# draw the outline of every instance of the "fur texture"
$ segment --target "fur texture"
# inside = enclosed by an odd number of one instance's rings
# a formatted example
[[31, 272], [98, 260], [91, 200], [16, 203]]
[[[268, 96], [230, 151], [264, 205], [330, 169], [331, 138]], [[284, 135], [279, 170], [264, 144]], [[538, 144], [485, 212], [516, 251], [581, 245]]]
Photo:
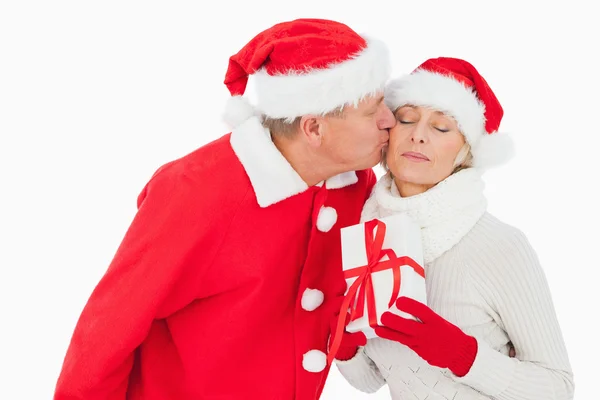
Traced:
[[301, 306], [304, 310], [309, 311], [313, 311], [319, 307], [323, 303], [324, 299], [324, 293], [320, 290], [307, 288], [303, 293], [301, 300]]
[[[268, 130], [263, 127], [258, 117], [254, 116], [245, 121], [231, 132], [230, 142], [233, 150], [242, 164], [250, 180], [256, 196], [258, 204], [262, 207], [267, 207], [280, 201], [300, 193], [308, 189], [307, 185], [275, 146], [272, 141]], [[358, 182], [357, 174], [352, 170], [332, 177], [326, 180], [325, 184], [328, 189], [340, 189]]]
[[352, 59], [325, 69], [283, 75], [271, 76], [264, 69], [257, 71], [254, 75], [256, 80], [257, 108], [264, 114], [272, 118], [285, 118], [292, 121], [295, 117], [310, 114], [324, 114], [348, 104], [354, 104], [366, 96], [383, 89], [391, 70], [388, 51], [385, 45], [377, 40], [371, 39], [367, 41], [367, 48]]
[[256, 115], [256, 111], [254, 107], [249, 103], [247, 99], [241, 96], [233, 96], [227, 100], [225, 111], [223, 117], [224, 122], [232, 129], [237, 127], [250, 118]]
[[325, 353], [319, 350], [311, 350], [306, 353], [303, 356], [302, 364], [304, 369], [309, 372], [317, 373], [323, 371], [327, 364], [326, 357]]

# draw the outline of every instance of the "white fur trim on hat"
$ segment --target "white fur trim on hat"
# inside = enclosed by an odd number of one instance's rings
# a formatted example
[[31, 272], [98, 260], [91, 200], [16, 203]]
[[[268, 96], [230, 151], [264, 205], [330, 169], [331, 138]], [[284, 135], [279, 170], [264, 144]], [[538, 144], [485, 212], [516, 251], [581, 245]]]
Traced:
[[309, 372], [313, 372], [315, 373], [320, 372], [324, 370], [327, 364], [327, 358], [324, 352], [317, 350], [311, 350], [306, 353], [303, 356], [302, 364], [304, 369]]
[[327, 232], [334, 226], [337, 221], [337, 212], [335, 208], [326, 206], [322, 206], [320, 210], [316, 221], [317, 229], [322, 232]]
[[272, 76], [262, 69], [255, 73], [255, 88], [257, 96], [257, 108], [264, 114], [272, 118], [286, 118], [290, 121], [299, 116], [310, 114], [322, 115], [348, 104], [356, 104], [366, 96], [383, 90], [391, 70], [389, 53], [385, 44], [377, 39], [366, 39], [367, 47], [353, 58], [338, 64], [330, 66], [326, 69]]
[[385, 90], [385, 102], [392, 111], [405, 105], [409, 105], [429, 107], [440, 111], [454, 118], [467, 141], [471, 145], [474, 166], [484, 168], [500, 165], [507, 161], [513, 155], [513, 145], [511, 139], [508, 135], [495, 132], [490, 134], [485, 131], [485, 106], [477, 97], [474, 91], [453, 78], [437, 73], [421, 70], [417, 70], [411, 74], [389, 82]]
[[232, 129], [237, 127], [251, 117], [256, 115], [256, 111], [254, 107], [249, 103], [247, 99], [241, 96], [231, 96], [227, 101], [223, 118], [224, 122]]
[[473, 155], [473, 166], [477, 168], [484, 169], [491, 168], [505, 164], [508, 161], [515, 155], [515, 148], [513, 140], [507, 133], [500, 132], [496, 132], [492, 134], [485, 134], [479, 141], [476, 146], [472, 147], [471, 151]]
[[418, 70], [407, 76], [391, 81], [387, 86], [385, 92], [385, 102], [392, 111], [405, 105], [423, 106], [433, 108], [453, 117], [456, 121], [461, 131], [471, 146], [475, 145], [480, 138], [485, 134], [485, 105], [479, 101], [474, 92], [456, 80], [440, 74], [422, 70]]
[[323, 303], [324, 299], [324, 293], [317, 289], [311, 289], [307, 288], [303, 293], [301, 300], [301, 305], [304, 310], [309, 311], [313, 311], [319, 307]]

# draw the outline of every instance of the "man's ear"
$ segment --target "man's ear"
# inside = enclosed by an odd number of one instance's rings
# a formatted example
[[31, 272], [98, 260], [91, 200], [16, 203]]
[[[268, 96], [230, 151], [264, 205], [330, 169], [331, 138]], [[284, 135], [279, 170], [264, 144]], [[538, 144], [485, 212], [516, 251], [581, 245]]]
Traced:
[[312, 115], [301, 116], [300, 125], [300, 131], [303, 136], [311, 147], [319, 147], [322, 142], [325, 129], [325, 121], [323, 117]]

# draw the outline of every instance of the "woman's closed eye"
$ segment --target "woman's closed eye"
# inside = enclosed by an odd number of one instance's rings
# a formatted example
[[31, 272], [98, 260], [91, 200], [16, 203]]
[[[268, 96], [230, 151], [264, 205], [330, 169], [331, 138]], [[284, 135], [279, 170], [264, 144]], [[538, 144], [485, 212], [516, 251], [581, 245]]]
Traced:
[[450, 131], [450, 129], [441, 128], [437, 127], [433, 127], [438, 131], [444, 133], [446, 133]]

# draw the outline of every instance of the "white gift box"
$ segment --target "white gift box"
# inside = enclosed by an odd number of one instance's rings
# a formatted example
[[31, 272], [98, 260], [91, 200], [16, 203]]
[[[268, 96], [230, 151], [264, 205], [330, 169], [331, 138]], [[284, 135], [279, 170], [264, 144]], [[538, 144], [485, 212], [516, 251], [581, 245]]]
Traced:
[[[368, 222], [341, 228], [342, 261], [343, 269], [347, 275], [349, 270], [353, 270], [352, 275], [364, 272], [368, 262], [366, 244], [366, 230], [378, 223], [384, 225], [381, 234], [385, 232], [381, 253], [378, 261], [370, 275], [372, 281], [377, 324], [381, 325], [381, 316], [386, 310], [407, 318], [414, 319], [411, 315], [398, 310], [395, 305], [388, 307], [391, 300], [395, 301], [397, 297], [405, 296], [426, 304], [426, 289], [424, 275], [423, 254], [420, 229], [413, 219], [405, 214], [397, 214]], [[345, 329], [349, 332], [363, 331], [368, 339], [376, 336], [375, 332], [369, 323], [369, 296], [365, 296], [363, 316], [350, 322]], [[394, 288], [394, 270], [388, 267], [393, 264], [399, 265], [400, 277], [400, 287], [399, 294], [392, 299]], [[387, 249], [391, 249], [397, 258], [396, 262], [390, 263], [387, 255], [380, 256]], [[346, 295], [358, 276], [346, 277], [347, 286]], [[356, 291], [356, 299], [352, 302], [356, 305], [359, 294], [361, 284]], [[371, 238], [375, 237], [379, 228], [375, 227]], [[389, 268], [377, 271], [378, 267]]]

